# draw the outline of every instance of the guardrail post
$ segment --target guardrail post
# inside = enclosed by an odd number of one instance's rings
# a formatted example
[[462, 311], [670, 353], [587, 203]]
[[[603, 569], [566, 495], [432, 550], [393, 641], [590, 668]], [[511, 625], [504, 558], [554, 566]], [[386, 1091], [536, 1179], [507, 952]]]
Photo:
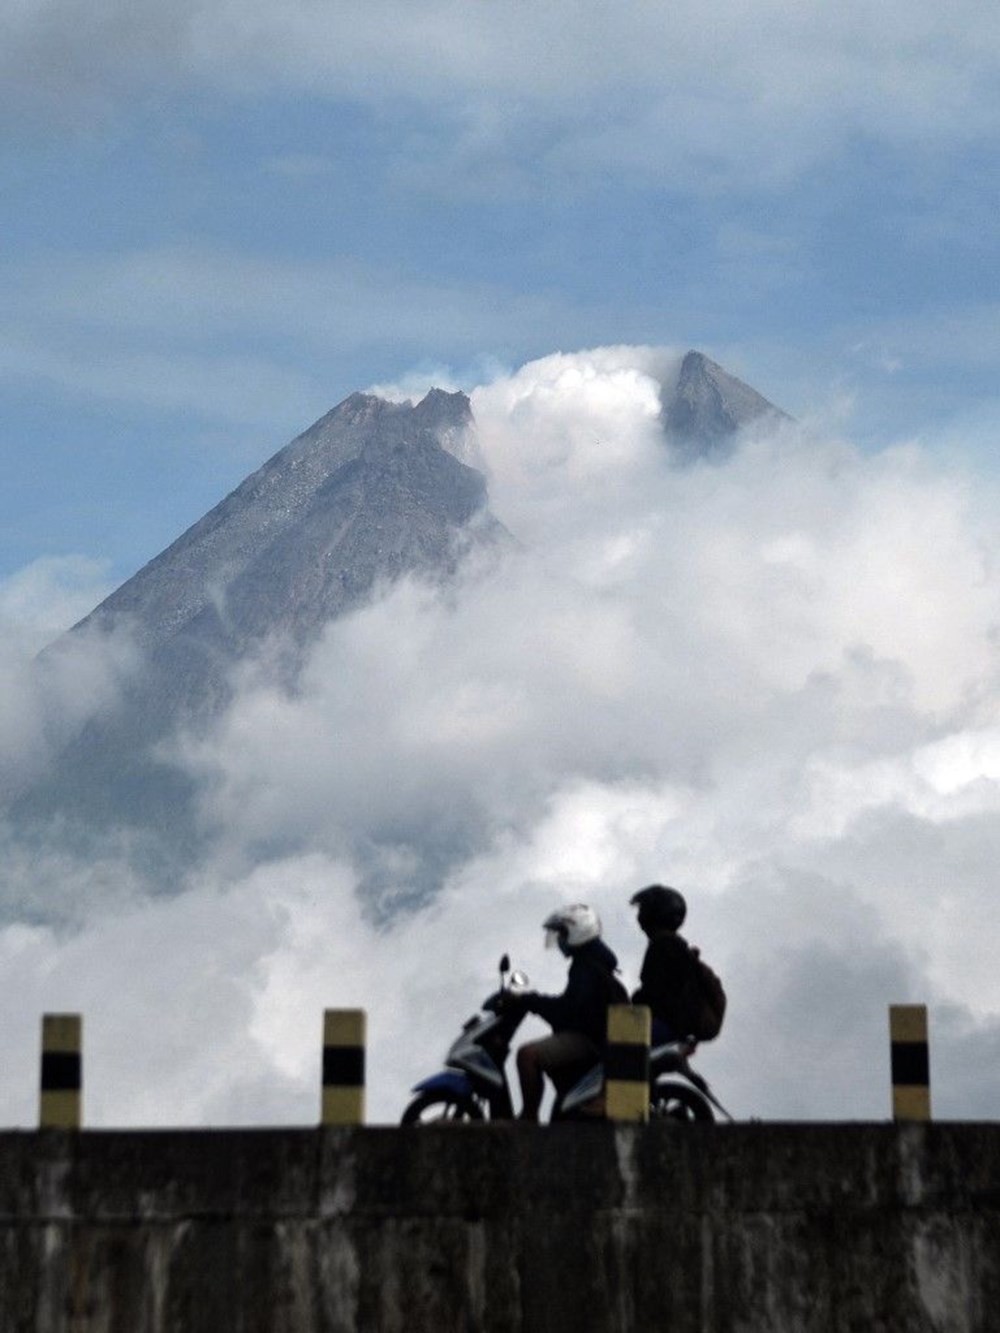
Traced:
[[647, 1122], [649, 1117], [649, 1059], [651, 1028], [651, 1011], [647, 1006], [613, 1005], [608, 1008], [605, 1100], [607, 1118], [616, 1121]]
[[44, 1014], [42, 1020], [39, 1128], [78, 1129], [82, 1122], [81, 1102], [82, 1098], [82, 1017], [78, 1014]]
[[366, 1014], [364, 1010], [324, 1010], [321, 1125], [363, 1125], [365, 1116], [365, 1066]]
[[897, 1121], [929, 1121], [931, 1117], [927, 1007], [923, 1005], [890, 1005], [891, 1072], [893, 1089], [893, 1118]]

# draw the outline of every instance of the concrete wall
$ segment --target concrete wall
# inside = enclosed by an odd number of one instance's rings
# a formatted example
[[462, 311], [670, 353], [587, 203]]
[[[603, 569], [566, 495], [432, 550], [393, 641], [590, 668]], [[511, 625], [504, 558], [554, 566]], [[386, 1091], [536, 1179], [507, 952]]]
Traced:
[[781, 1125], [613, 1127], [597, 1124], [534, 1129], [527, 1126], [446, 1126], [418, 1129], [0, 1134], [0, 1330], [4, 1333], [384, 1333], [501, 1333], [616, 1333], [620, 1330], [899, 1333], [1000, 1329], [1000, 1126]]

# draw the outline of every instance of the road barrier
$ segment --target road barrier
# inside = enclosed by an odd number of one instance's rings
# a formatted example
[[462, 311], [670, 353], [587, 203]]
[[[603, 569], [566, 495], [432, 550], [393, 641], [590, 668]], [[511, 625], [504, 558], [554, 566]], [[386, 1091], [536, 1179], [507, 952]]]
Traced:
[[[363, 1126], [365, 1118], [366, 1046], [366, 1011], [358, 1009], [324, 1010], [322, 1064], [321, 1125]], [[607, 1119], [622, 1122], [646, 1122], [649, 1117], [649, 1074], [651, 1014], [646, 1006], [612, 1005], [608, 1010], [605, 1098]], [[82, 1015], [56, 1012], [42, 1016], [39, 1128], [78, 1129], [82, 1126]], [[889, 1006], [893, 1119], [897, 1121], [930, 1121], [931, 1113], [927, 1006], [923, 1005], [893, 1005]]]
[[929, 1121], [931, 1117], [927, 1007], [923, 1005], [892, 1005], [889, 1010], [890, 1024], [892, 1093], [893, 1097], [893, 1118], [897, 1121]]
[[365, 1117], [365, 1068], [366, 1014], [364, 1010], [324, 1010], [321, 1123], [325, 1126], [346, 1125], [363, 1125]]
[[78, 1014], [44, 1014], [42, 1021], [39, 1128], [78, 1129], [82, 1123], [82, 1017]]
[[647, 1006], [613, 1005], [608, 1010], [605, 1098], [607, 1119], [618, 1121], [645, 1122], [649, 1117], [649, 1059], [651, 1032], [651, 1012]]

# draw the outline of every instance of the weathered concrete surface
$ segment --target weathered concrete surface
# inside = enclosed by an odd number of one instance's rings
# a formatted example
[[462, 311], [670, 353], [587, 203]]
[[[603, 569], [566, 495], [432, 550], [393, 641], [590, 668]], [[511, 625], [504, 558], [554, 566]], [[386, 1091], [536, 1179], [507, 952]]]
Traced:
[[556, 1127], [450, 1126], [417, 1129], [0, 1134], [0, 1330], [4, 1333], [272, 1333], [536, 1333], [653, 1331], [713, 1333], [969, 1333], [1000, 1329], [1000, 1125], [932, 1125]]

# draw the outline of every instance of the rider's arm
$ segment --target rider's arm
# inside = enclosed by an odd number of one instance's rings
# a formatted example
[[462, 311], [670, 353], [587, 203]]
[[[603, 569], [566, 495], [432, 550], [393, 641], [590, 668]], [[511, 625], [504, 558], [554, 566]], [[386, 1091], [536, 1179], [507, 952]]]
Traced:
[[525, 998], [525, 1007], [528, 1011], [537, 1015], [553, 1027], [564, 1026], [567, 1015], [566, 1000], [566, 995], [555, 996], [536, 993], [529, 993]]
[[598, 991], [595, 969], [581, 960], [574, 960], [569, 970], [566, 990], [559, 996], [534, 994], [528, 1007], [556, 1030], [574, 1030], [587, 1031], [592, 1024], [595, 1006], [603, 1019], [603, 1007]]

